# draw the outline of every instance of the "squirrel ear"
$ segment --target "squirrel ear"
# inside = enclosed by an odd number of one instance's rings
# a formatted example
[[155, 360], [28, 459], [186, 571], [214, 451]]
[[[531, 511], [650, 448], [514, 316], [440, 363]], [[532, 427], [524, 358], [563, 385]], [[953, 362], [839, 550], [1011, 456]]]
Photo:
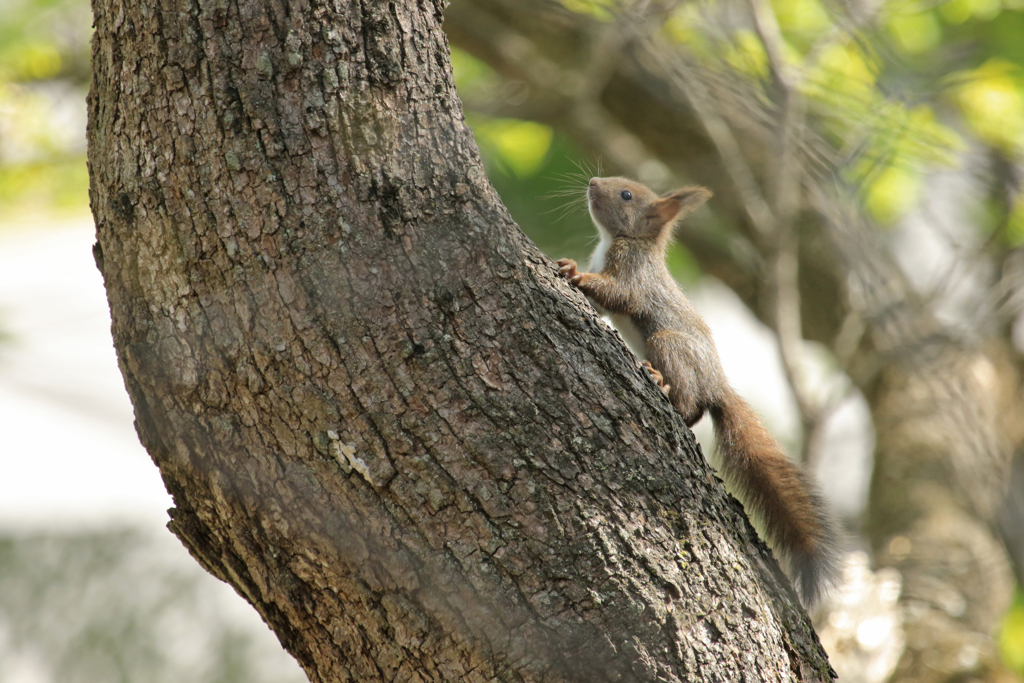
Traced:
[[691, 186], [672, 191], [664, 195], [653, 203], [648, 214], [648, 218], [652, 227], [656, 228], [659, 232], [662, 227], [693, 212], [711, 198], [712, 194], [710, 190], [699, 186]]

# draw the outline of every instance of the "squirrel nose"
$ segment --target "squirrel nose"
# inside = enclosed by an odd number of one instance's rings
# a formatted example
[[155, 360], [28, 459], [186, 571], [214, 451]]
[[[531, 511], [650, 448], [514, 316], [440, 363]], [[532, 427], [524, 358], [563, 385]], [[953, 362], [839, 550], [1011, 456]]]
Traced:
[[596, 187], [598, 183], [598, 179], [596, 178], [591, 178], [589, 182], [589, 186], [592, 187]]

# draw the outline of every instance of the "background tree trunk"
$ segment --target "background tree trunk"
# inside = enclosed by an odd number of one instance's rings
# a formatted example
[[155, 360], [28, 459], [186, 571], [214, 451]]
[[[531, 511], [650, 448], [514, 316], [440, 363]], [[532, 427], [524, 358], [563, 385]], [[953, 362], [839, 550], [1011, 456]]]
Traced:
[[256, 607], [314, 681], [660, 680], [828, 680], [830, 670], [806, 617], [767, 551], [708, 469], [681, 420], [619, 342], [511, 222], [485, 177], [454, 91], [439, 3], [96, 0], [88, 137], [97, 262], [106, 280], [120, 365], [135, 407], [137, 429], [175, 499], [171, 528], [205, 568], [232, 585]]

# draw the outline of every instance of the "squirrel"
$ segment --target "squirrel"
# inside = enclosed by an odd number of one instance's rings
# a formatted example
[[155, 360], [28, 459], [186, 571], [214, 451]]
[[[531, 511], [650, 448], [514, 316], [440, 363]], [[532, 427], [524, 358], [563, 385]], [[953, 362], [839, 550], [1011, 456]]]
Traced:
[[586, 272], [578, 272], [575, 260], [558, 260], [559, 272], [607, 316], [638, 355], [652, 377], [691, 428], [707, 412], [712, 416], [716, 438], [716, 464], [726, 483], [761, 524], [770, 546], [785, 560], [803, 601], [810, 608], [836, 579], [839, 564], [838, 533], [835, 522], [812, 482], [787, 456], [749, 405], [728, 384], [708, 326], [675, 282], [665, 264], [665, 253], [675, 224], [710, 199], [712, 192], [700, 186], [685, 187], [660, 196], [640, 183], [623, 178], [591, 178], [587, 192], [589, 212], [601, 238]]

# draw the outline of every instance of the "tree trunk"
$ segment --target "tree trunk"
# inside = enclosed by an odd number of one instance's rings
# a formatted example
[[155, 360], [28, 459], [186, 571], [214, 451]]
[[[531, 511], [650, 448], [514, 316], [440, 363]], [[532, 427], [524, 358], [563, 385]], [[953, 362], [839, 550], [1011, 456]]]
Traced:
[[517, 229], [486, 179], [454, 90], [439, 3], [176, 0], [97, 0], [88, 131], [92, 206], [97, 225], [96, 257], [108, 290], [119, 362], [135, 407], [137, 429], [175, 499], [170, 527], [206, 569], [231, 584], [256, 607], [314, 681], [827, 680], [831, 672], [807, 619], [769, 554], [705, 464], [687, 428], [621, 344]]

